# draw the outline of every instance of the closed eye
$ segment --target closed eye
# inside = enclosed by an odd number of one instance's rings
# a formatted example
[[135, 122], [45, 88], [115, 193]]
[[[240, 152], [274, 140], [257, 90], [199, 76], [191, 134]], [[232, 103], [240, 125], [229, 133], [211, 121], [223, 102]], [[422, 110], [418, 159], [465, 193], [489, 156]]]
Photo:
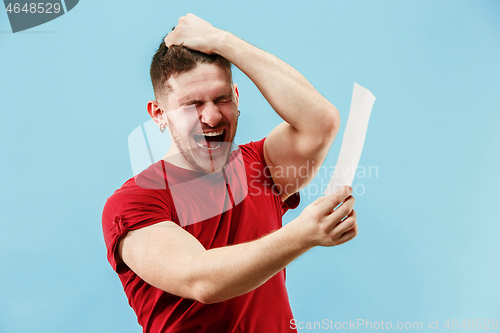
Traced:
[[213, 101], [216, 103], [221, 104], [225, 103], [229, 103], [233, 101], [233, 97], [232, 94], [224, 94], [219, 96]]
[[204, 102], [200, 100], [190, 100], [186, 102], [181, 104], [183, 106], [194, 107], [192, 106], [197, 107], [203, 105]]

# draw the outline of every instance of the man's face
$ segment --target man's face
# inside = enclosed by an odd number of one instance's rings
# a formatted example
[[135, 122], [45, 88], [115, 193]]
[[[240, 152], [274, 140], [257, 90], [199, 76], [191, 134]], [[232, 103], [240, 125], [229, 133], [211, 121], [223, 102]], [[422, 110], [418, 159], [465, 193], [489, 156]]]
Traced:
[[230, 71], [213, 64], [202, 64], [189, 71], [169, 78], [168, 83], [172, 89], [167, 98], [165, 113], [169, 130], [173, 140], [188, 166], [195, 170], [208, 173], [221, 169], [226, 163], [231, 150], [231, 146], [236, 132], [238, 105], [238, 92], [236, 86], [232, 86]]

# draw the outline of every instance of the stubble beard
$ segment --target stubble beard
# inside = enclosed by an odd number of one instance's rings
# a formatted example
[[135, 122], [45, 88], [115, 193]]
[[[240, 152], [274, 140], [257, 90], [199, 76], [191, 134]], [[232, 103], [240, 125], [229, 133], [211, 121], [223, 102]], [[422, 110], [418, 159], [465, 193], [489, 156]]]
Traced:
[[[193, 155], [190, 148], [186, 144], [182, 138], [174, 124], [170, 120], [167, 124], [168, 127], [173, 140], [185, 161], [193, 170], [208, 174], [218, 171], [224, 168], [227, 164], [231, 150], [230, 147], [228, 147], [223, 165], [221, 167], [214, 170], [205, 168], [198, 163]], [[235, 136], [235, 134], [229, 143], [222, 143], [232, 146]], [[235, 128], [237, 128], [238, 121], [236, 118]]]

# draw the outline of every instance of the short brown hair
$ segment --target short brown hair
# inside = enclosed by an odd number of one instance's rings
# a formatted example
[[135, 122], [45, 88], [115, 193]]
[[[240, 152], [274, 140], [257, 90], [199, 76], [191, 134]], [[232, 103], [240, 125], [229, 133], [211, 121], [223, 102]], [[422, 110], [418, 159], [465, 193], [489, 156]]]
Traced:
[[164, 90], [168, 91], [172, 88], [165, 84], [172, 75], [183, 73], [195, 68], [200, 64], [215, 64], [229, 70], [231, 74], [231, 64], [228, 60], [217, 54], [207, 54], [200, 52], [191, 50], [183, 46], [174, 45], [169, 48], [165, 45], [164, 41], [162, 41], [152, 59], [150, 70], [151, 79], [156, 100], [160, 95], [160, 91]]

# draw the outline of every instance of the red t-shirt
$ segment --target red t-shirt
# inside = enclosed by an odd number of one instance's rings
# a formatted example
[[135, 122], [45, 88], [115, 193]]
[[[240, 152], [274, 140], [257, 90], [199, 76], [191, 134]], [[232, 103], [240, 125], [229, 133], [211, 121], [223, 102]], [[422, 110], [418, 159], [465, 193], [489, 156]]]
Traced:
[[246, 294], [216, 304], [203, 304], [194, 300], [176, 296], [149, 285], [124, 264], [117, 265], [116, 258], [118, 240], [129, 231], [165, 221], [173, 221], [195, 237], [207, 249], [246, 242], [257, 239], [281, 227], [283, 214], [290, 208], [296, 208], [299, 202], [298, 192], [283, 202], [275, 189], [264, 159], [263, 150], [264, 139], [241, 146], [231, 154], [230, 162], [224, 172], [207, 175], [177, 167], [162, 160], [154, 164], [137, 176], [130, 179], [107, 200], [103, 213], [102, 222], [108, 260], [119, 276], [130, 304], [137, 315], [139, 323], [146, 332], [296, 332], [289, 327], [292, 314], [285, 285], [285, 268], [261, 286]]

